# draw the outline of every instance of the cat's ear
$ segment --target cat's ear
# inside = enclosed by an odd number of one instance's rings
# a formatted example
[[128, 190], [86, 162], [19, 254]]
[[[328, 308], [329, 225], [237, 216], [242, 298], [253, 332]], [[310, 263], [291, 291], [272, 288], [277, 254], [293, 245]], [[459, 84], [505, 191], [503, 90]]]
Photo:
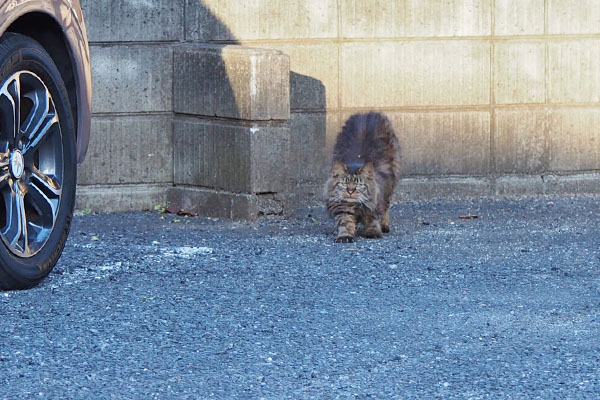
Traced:
[[341, 162], [337, 161], [333, 163], [332, 174], [335, 179], [336, 178], [346, 174], [347, 170], [347, 168], [345, 164]]
[[367, 162], [364, 166], [360, 168], [358, 172], [362, 176], [368, 179], [373, 179], [374, 177], [374, 166], [372, 162]]

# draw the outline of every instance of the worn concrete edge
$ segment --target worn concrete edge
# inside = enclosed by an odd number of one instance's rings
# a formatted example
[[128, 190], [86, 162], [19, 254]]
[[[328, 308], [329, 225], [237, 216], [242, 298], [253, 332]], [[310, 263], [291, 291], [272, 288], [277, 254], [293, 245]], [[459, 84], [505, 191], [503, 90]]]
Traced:
[[[300, 185], [289, 193], [249, 194], [218, 191], [208, 188], [185, 186], [137, 184], [139, 185], [79, 185], [77, 191], [76, 210], [88, 209], [95, 212], [107, 212], [141, 210], [153, 207], [158, 204], [197, 211], [203, 216], [237, 219], [250, 219], [267, 215], [290, 217], [306, 207], [323, 205], [323, 186], [318, 184]], [[600, 196], [600, 171], [586, 174], [563, 175], [553, 174], [521, 176], [475, 177], [413, 177], [400, 179], [394, 197], [394, 202], [411, 201], [430, 201], [444, 199], [459, 200], [467, 200], [479, 198], [520, 198], [550, 196], [583, 195]]]
[[[448, 199], [449, 200], [469, 200], [481, 198], [508, 198], [512, 199], [551, 196], [572, 196], [583, 195], [600, 196], [600, 173], [592, 172], [583, 174], [561, 175], [557, 174], [523, 175], [508, 175], [488, 177], [473, 177], [463, 176], [441, 177], [414, 177], [400, 178], [393, 197], [395, 202], [412, 201], [422, 202]], [[323, 185], [313, 184], [307, 184], [295, 189], [298, 199], [297, 204], [302, 208], [324, 204]]]
[[399, 181], [395, 194], [395, 201], [422, 201], [446, 199], [503, 198], [519, 198], [545, 196], [578, 195], [600, 195], [600, 173], [596, 172], [569, 175], [551, 174], [529, 175], [509, 175], [485, 177], [418, 177], [404, 178]]
[[266, 216], [292, 217], [295, 210], [295, 195], [283, 193], [270, 193], [260, 194], [236, 193], [191, 186], [172, 186], [167, 193], [167, 202], [169, 206], [180, 209], [188, 209], [196, 211], [202, 216], [235, 219], [253, 219]]
[[75, 210], [89, 210], [95, 212], [106, 212], [129, 211], [152, 209], [159, 204], [163, 205], [167, 203], [167, 192], [171, 185], [128, 184], [126, 185], [78, 185], [77, 190], [75, 206]]

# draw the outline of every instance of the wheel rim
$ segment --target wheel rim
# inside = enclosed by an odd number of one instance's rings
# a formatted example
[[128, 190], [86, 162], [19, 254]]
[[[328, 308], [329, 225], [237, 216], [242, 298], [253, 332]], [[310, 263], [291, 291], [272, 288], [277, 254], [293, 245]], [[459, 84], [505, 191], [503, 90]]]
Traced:
[[59, 120], [52, 97], [47, 87], [37, 75], [29, 71], [20, 71], [10, 76], [0, 88], [0, 235], [5, 246], [15, 255], [21, 257], [32, 257], [43, 248], [53, 230], [59, 210], [63, 180], [63, 157], [62, 136]]

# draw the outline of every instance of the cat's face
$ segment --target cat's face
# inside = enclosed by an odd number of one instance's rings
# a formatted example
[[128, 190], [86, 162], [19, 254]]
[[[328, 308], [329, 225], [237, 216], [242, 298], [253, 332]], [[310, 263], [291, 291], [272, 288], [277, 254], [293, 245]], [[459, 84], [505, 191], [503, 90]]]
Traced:
[[373, 202], [376, 191], [374, 176], [373, 163], [367, 163], [362, 167], [352, 171], [344, 164], [340, 162], [335, 162], [332, 171], [332, 176], [328, 183], [328, 197], [330, 201], [339, 202], [367, 204]]

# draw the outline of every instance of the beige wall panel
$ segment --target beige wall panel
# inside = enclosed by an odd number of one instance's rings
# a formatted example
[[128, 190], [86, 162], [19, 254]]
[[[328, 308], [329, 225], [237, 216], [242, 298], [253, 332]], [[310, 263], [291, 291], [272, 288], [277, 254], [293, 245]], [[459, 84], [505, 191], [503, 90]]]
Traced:
[[347, 44], [342, 47], [341, 84], [341, 107], [380, 107], [403, 106], [454, 105], [478, 105], [489, 104], [490, 80], [490, 44], [486, 42], [464, 41], [420, 41], [412, 42], [358, 43]]
[[[282, 39], [323, 38], [337, 37], [337, 0], [248, 0], [233, 2], [226, 0], [202, 0], [206, 6], [227, 29], [214, 29], [210, 26], [205, 28], [214, 32], [210, 40], [232, 40], [231, 36], [238, 40]], [[187, 24], [193, 32], [193, 26], [212, 21], [192, 21], [186, 16]], [[200, 35], [204, 29], [199, 29], [196, 35]], [[188, 3], [198, 0], [187, 0]]]
[[494, 47], [494, 89], [495, 103], [500, 104], [531, 103], [543, 103], [545, 99], [545, 44], [535, 42], [517, 42], [509, 41], [496, 43]]
[[600, 33], [600, 3], [596, 0], [548, 0], [548, 31], [552, 34], [581, 34]]
[[290, 65], [291, 75], [290, 79], [291, 89], [291, 110], [322, 110], [339, 107], [338, 97], [339, 87], [338, 83], [339, 47], [334, 44], [309, 44], [269, 43], [259, 45], [262, 47], [280, 50], [287, 54], [290, 58]]
[[487, 0], [412, 0], [396, 1], [374, 0], [341, 0], [342, 36], [349, 38], [376, 37], [437, 37], [460, 36], [486, 36], [491, 34], [491, 2]]
[[550, 100], [553, 103], [594, 102], [600, 102], [600, 39], [582, 39], [580, 40], [559, 40], [549, 44], [549, 62], [550, 86], [549, 90]]
[[405, 113], [386, 113], [391, 121], [401, 146], [402, 175], [470, 174], [478, 175], [487, 173], [489, 169], [490, 153], [490, 114], [486, 112], [449, 112]]
[[565, 108], [554, 110], [551, 115], [549, 134], [549, 170], [554, 171], [600, 170], [600, 109], [594, 108], [577, 109]]
[[[402, 172], [402, 176], [419, 175], [456, 174], [485, 174], [489, 170], [490, 152], [490, 112], [384, 112], [390, 120], [400, 143]], [[328, 116], [327, 137], [327, 152], [330, 160], [336, 136], [341, 130], [345, 122], [353, 113], [349, 112], [340, 112], [336, 120]]]
[[514, 35], [538, 35], [544, 33], [544, 0], [495, 0], [495, 35], [499, 36]]
[[547, 112], [542, 108], [535, 109], [531, 108], [519, 108], [517, 109], [500, 109], [495, 111], [495, 124], [494, 141], [496, 172], [513, 174], [518, 173], [533, 173], [545, 171], [546, 151], [545, 133], [547, 121]]

